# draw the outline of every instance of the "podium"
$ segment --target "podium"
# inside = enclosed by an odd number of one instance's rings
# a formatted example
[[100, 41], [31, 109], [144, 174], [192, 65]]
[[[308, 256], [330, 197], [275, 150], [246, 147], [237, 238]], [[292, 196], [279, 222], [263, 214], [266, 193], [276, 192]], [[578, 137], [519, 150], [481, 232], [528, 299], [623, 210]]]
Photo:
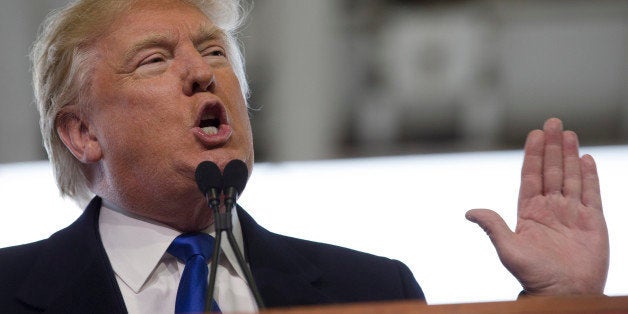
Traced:
[[259, 312], [261, 314], [381, 314], [443, 314], [448, 313], [481, 314], [529, 314], [533, 313], [550, 314], [613, 314], [628, 313], [628, 296], [615, 297], [599, 296], [589, 297], [566, 297], [556, 298], [534, 297], [525, 297], [516, 301], [434, 305], [429, 305], [416, 301], [380, 302], [308, 307], [299, 307], [280, 309], [270, 309]]

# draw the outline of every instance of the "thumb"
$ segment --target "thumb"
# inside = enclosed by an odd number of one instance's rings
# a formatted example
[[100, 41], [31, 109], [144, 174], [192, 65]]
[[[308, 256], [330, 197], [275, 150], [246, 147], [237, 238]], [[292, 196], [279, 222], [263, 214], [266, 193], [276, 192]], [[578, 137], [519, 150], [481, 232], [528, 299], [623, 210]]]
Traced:
[[471, 209], [465, 215], [466, 219], [479, 225], [487, 234], [495, 247], [499, 250], [501, 243], [508, 242], [508, 238], [512, 237], [513, 233], [500, 215], [493, 211], [488, 209]]

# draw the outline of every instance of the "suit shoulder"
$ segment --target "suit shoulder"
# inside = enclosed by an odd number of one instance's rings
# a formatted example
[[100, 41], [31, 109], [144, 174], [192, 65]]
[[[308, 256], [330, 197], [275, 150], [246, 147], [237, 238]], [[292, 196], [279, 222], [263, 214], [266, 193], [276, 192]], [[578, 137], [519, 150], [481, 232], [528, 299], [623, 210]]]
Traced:
[[23, 267], [28, 266], [34, 262], [36, 256], [40, 253], [44, 246], [45, 240], [41, 240], [39, 241], [25, 244], [2, 248], [0, 248], [0, 273], [5, 273], [11, 269], [14, 264], [16, 268], [17, 267]]
[[374, 284], [378, 291], [385, 292], [394, 292], [394, 298], [387, 295], [376, 296], [377, 292], [365, 291], [363, 295], [368, 295], [372, 299], [419, 299], [424, 300], [424, 294], [409, 268], [400, 261], [335, 245], [317, 242], [279, 235], [289, 246], [322, 270], [328, 280], [339, 280], [351, 284], [353, 290], [366, 289]]
[[[262, 277], [266, 273], [275, 274], [298, 274], [297, 278], [304, 280], [320, 290], [327, 297], [327, 301], [297, 302], [291, 303], [283, 301], [277, 301], [276, 305], [293, 305], [339, 303], [411, 299], [417, 299], [424, 300], [423, 292], [408, 267], [399, 261], [334, 245], [294, 238], [270, 232], [260, 226], [243, 210], [238, 211], [245, 242], [245, 250], [250, 260], [251, 267], [259, 277], [271, 282], [275, 279]], [[281, 300], [288, 293], [284, 293], [276, 300]]]
[[[45, 239], [37, 242], [9, 247], [0, 249], [0, 281], [2, 284], [0, 290], [1, 298], [13, 293], [17, 290], [33, 266], [44, 247]], [[3, 299], [2, 304], [5, 304]]]
[[329, 262], [334, 264], [341, 263], [345, 263], [350, 264], [357, 261], [362, 262], [388, 264], [394, 262], [394, 260], [384, 257], [375, 255], [336, 245], [325, 243], [307, 240], [281, 235], [276, 235], [284, 240], [289, 246], [305, 256], [318, 262], [319, 263], [324, 262], [329, 258]]

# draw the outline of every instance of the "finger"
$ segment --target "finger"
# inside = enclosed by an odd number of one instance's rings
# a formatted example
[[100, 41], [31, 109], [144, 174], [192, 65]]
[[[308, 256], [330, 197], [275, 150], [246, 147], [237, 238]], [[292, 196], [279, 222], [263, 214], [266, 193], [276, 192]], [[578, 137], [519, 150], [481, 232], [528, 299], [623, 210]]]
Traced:
[[513, 233], [499, 214], [491, 210], [485, 209], [474, 209], [467, 211], [465, 216], [468, 220], [477, 224], [486, 232], [493, 244], [498, 251], [501, 251], [502, 246], [506, 245], [506, 244], [513, 235]]
[[563, 134], [563, 140], [564, 174], [563, 193], [566, 197], [580, 200], [581, 198], [582, 181], [580, 159], [578, 149], [578, 139], [576, 134], [571, 131], [565, 131]]
[[595, 162], [592, 156], [588, 155], [584, 155], [581, 159], [580, 163], [582, 175], [582, 202], [585, 206], [592, 207], [602, 210], [602, 205], [600, 189], [600, 185]]
[[543, 186], [545, 194], [561, 193], [563, 185], [563, 172], [562, 139], [562, 123], [559, 119], [551, 118], [546, 121], [544, 126], [545, 140], [543, 168]]
[[524, 150], [524, 157], [521, 175], [521, 182], [519, 196], [519, 201], [531, 198], [538, 195], [541, 195], [543, 191], [543, 167], [544, 145], [545, 138], [543, 130], [534, 130], [529, 133], [527, 138]]

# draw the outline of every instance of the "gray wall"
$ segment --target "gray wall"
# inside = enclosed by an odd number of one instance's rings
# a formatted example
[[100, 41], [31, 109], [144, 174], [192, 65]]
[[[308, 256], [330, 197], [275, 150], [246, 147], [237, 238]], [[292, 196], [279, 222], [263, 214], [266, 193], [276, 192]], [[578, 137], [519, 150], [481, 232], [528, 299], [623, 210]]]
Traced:
[[[624, 144], [628, 138], [628, 1], [610, 0], [588, 1], [457, 1], [434, 4], [430, 1], [286, 0], [255, 1], [243, 38], [253, 93], [252, 122], [256, 136], [257, 159], [271, 161], [473, 150], [519, 148], [528, 129], [539, 127], [548, 116], [562, 117], [569, 128], [578, 131], [585, 145]], [[4, 0], [0, 7], [0, 163], [44, 159], [33, 101], [27, 54], [38, 25], [49, 10], [62, 4], [63, 0]]]

